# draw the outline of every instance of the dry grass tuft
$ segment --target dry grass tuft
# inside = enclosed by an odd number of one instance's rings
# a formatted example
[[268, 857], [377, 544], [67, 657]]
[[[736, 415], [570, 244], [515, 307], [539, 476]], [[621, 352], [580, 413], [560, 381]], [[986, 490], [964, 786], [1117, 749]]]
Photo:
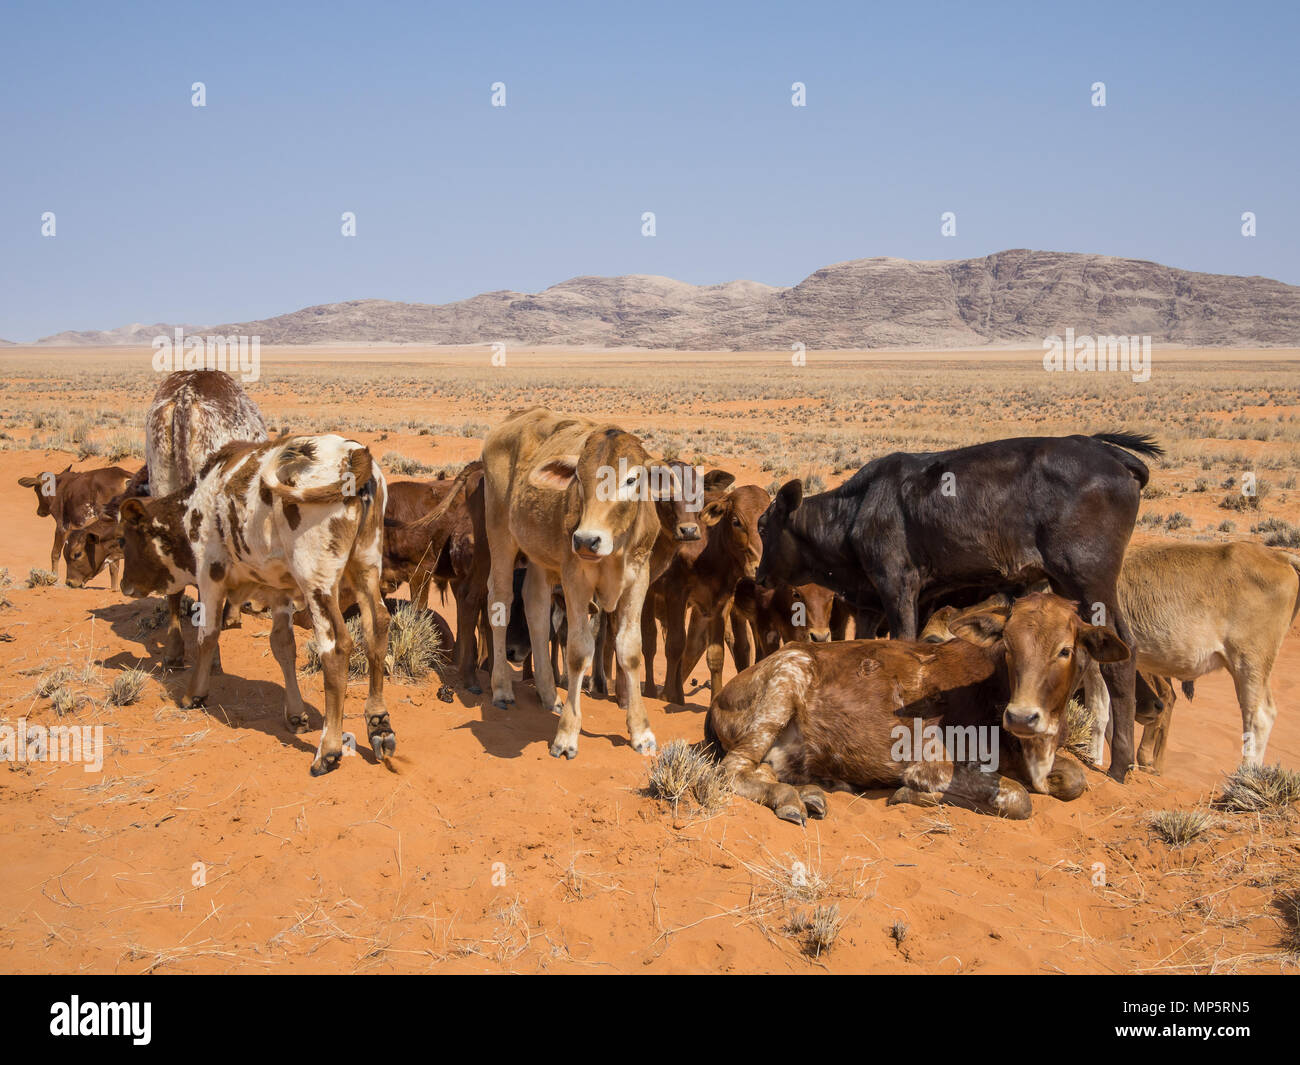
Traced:
[[1091, 740], [1094, 718], [1092, 711], [1076, 699], [1071, 699], [1067, 706], [1066, 715], [1066, 737], [1064, 747], [1087, 763], [1091, 760]]
[[1232, 812], [1264, 812], [1277, 813], [1286, 809], [1300, 797], [1300, 772], [1283, 768], [1280, 764], [1262, 765], [1242, 764], [1228, 777], [1224, 791], [1215, 804]]
[[1202, 810], [1162, 810], [1148, 816], [1148, 824], [1158, 837], [1173, 848], [1185, 847], [1198, 838], [1215, 823], [1214, 815]]
[[32, 568], [29, 572], [27, 586], [28, 588], [55, 586], [58, 582], [57, 574], [47, 569], [39, 568]]
[[117, 675], [113, 680], [107, 697], [110, 704], [116, 706], [126, 706], [131, 705], [138, 701], [143, 691], [149, 675], [146, 671], [140, 668], [132, 668]]
[[731, 781], [721, 767], [701, 748], [678, 738], [667, 743], [650, 765], [648, 789], [652, 796], [671, 803], [675, 813], [681, 802], [689, 793], [705, 813], [713, 813], [726, 807], [732, 795]]
[[407, 603], [399, 607], [392, 617], [389, 633], [388, 650], [389, 672], [396, 677], [412, 680], [422, 679], [435, 669], [440, 670], [445, 666], [447, 649], [443, 647], [432, 613]]

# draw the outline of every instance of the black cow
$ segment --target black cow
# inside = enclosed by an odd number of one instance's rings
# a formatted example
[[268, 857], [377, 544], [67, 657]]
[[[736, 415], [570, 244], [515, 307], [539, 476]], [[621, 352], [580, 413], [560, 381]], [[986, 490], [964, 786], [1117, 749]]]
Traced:
[[[785, 483], [759, 523], [763, 549], [758, 581], [817, 582], [837, 592], [861, 612], [881, 610], [891, 636], [911, 640], [917, 637], [919, 599], [970, 588], [994, 588], [1046, 579], [1057, 594], [1076, 601], [1085, 621], [1110, 624], [1127, 644], [1132, 638], [1117, 603], [1116, 581], [1150, 471], [1129, 450], [1156, 457], [1164, 453], [1149, 436], [1118, 434], [1007, 439], [936, 453], [894, 453], [872, 461], [839, 488], [803, 499], [800, 481]], [[1101, 666], [1115, 711], [1110, 775], [1122, 783], [1133, 758], [1134, 664], [1132, 658]]]

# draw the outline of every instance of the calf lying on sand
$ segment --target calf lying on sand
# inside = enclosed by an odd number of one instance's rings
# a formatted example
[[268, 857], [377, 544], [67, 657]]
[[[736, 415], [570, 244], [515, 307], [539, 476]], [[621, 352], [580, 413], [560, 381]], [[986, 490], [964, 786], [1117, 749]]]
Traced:
[[[1105, 663], [1126, 659], [1129, 649], [1111, 630], [1082, 622], [1073, 603], [1051, 594], [1035, 593], [1007, 607], [967, 613], [951, 623], [956, 638], [938, 645], [896, 639], [788, 645], [738, 675], [724, 687], [706, 716], [705, 738], [717, 747], [739, 793], [795, 823], [826, 815], [825, 787], [840, 791], [898, 785], [891, 801], [933, 805], [947, 802], [1010, 818], [1025, 819], [1033, 811], [1027, 788], [1065, 800], [1075, 799], [1084, 787], [1082, 768], [1055, 756], [1064, 738], [1065, 711], [1086, 657]], [[918, 719], [925, 735], [976, 737], [984, 730], [996, 730], [997, 768], [955, 754], [951, 743], [900, 754], [902, 733], [912, 733]]]

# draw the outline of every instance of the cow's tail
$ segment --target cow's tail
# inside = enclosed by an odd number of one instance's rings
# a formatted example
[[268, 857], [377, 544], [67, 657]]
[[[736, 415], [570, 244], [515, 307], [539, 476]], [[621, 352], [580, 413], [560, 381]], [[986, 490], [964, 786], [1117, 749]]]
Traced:
[[172, 450], [171, 463], [177, 479], [174, 488], [179, 488], [189, 484], [194, 478], [195, 472], [192, 467], [189, 452], [191, 440], [192, 420], [194, 415], [192, 390], [187, 386], [180, 391], [173, 404], [171, 414], [171, 438]]
[[286, 501], [299, 504], [335, 503], [354, 498], [360, 499], [367, 506], [374, 495], [374, 462], [369, 450], [364, 447], [356, 447], [349, 452], [348, 469], [350, 476], [333, 483], [304, 489], [285, 483], [280, 479], [279, 471], [294, 460], [287, 448], [276, 463], [262, 472], [262, 483], [271, 493]]
[[1123, 432], [1093, 434], [1091, 438], [1116, 447], [1117, 456], [1138, 483], [1140, 488], [1145, 488], [1149, 479], [1149, 468], [1130, 451], [1153, 457], [1160, 457], [1165, 454], [1164, 449], [1149, 435]]
[[465, 491], [467, 482], [481, 467], [476, 463], [469, 463], [458, 474], [442, 501], [432, 511], [406, 524], [408, 528], [417, 529], [422, 529], [439, 522], [456, 501], [458, 496]]

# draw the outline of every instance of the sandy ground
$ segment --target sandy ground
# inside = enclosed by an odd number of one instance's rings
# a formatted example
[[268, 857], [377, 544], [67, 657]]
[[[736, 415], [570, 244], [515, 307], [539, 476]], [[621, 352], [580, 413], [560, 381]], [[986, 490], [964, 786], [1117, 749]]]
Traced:
[[[1145, 823], [1151, 812], [1206, 803], [1238, 760], [1240, 719], [1227, 673], [1204, 677], [1191, 704], [1180, 700], [1164, 775], [1135, 773], [1124, 787], [1095, 772], [1085, 795], [1069, 805], [1038, 796], [1030, 822], [1006, 823], [961, 810], [885, 807], [886, 792], [831, 796], [829, 818], [800, 829], [739, 798], [716, 817], [670, 809], [645, 794], [648, 763], [629, 748], [623, 716], [611, 700], [587, 698], [579, 758], [566, 764], [547, 755], [556, 719], [540, 709], [531, 685], [518, 680], [512, 711], [460, 693], [451, 705], [436, 699], [437, 679], [387, 688], [399, 749], [392, 770], [373, 762], [365, 745], [361, 685], [353, 683], [345, 728], [362, 736], [362, 752], [319, 780], [307, 774], [318, 732], [295, 738], [283, 730], [279, 673], [268, 648], [269, 623], [251, 616], [221, 639], [225, 673], [215, 678], [208, 709], [181, 711], [173, 701], [185, 674], [160, 672], [161, 631], [141, 634], [136, 623], [156, 605], [111, 594], [105, 573], [89, 588], [23, 587], [29, 568], [47, 565], [52, 522], [36, 517], [32, 493], [15, 485], [17, 477], [74, 460], [74, 454], [26, 448], [12, 426], [0, 458], [0, 561], [13, 579], [0, 620], [0, 722], [56, 723], [55, 709], [33, 691], [43, 675], [70, 666], [83, 703], [62, 722], [102, 726], [108, 750], [101, 773], [75, 765], [32, 763], [0, 766], [0, 970], [11, 972], [507, 971], [690, 972], [1292, 972], [1275, 901], [1300, 868], [1294, 820], [1224, 816], [1198, 841], [1178, 851], [1157, 840]], [[1300, 768], [1300, 643], [1292, 634], [1273, 675], [1280, 711], [1267, 759]], [[477, 454], [477, 440], [374, 432], [358, 438], [429, 461], [458, 462]], [[700, 739], [707, 689], [680, 706], [647, 701], [658, 741]], [[830, 952], [812, 958], [789, 928], [792, 917], [834, 903], [844, 924]], [[138, 704], [113, 708], [103, 698], [114, 674], [139, 663], [155, 673]], [[12, 382], [46, 373], [47, 352], [21, 352], [7, 358]], [[142, 414], [148, 396], [99, 392], [93, 402]], [[756, 458], [719, 463], [762, 485], [770, 478]], [[322, 693], [319, 675], [303, 678], [304, 695], [319, 725]], [[1176, 500], [1199, 523], [1221, 518], [1208, 501]], [[527, 397], [503, 395], [473, 414], [482, 419]], [[265, 403], [264, 408], [296, 416], [311, 399]], [[322, 365], [363, 353], [313, 352]], [[571, 355], [591, 373], [594, 355]], [[659, 356], [610, 356], [611, 364]]]

